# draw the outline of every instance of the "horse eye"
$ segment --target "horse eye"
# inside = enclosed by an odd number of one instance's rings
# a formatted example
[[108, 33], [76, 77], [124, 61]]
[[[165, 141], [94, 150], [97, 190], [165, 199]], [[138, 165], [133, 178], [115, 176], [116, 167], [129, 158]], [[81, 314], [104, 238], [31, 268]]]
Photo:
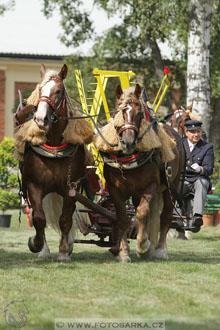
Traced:
[[55, 93], [57, 95], [59, 95], [61, 92], [62, 91], [58, 89]]

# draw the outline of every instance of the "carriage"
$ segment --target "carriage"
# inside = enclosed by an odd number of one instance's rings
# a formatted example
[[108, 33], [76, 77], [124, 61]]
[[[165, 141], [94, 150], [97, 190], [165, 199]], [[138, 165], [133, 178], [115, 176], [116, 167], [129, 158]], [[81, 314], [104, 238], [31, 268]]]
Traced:
[[[52, 72], [49, 77], [41, 66], [41, 75], [42, 79], [37, 89], [37, 95], [32, 95], [27, 106], [20, 105], [15, 117], [18, 123], [23, 125], [16, 134], [16, 144], [21, 166], [22, 180], [22, 194], [27, 198], [26, 192], [33, 208], [33, 218], [36, 231], [36, 236], [29, 238], [29, 247], [32, 252], [44, 252], [49, 255], [44, 230], [46, 223], [43, 206], [43, 198], [49, 193], [58, 192], [63, 198], [63, 204], [60, 210], [59, 226], [61, 233], [61, 240], [58, 261], [70, 261], [69, 255], [71, 251], [73, 241], [71, 237], [72, 215], [74, 211], [77, 224], [84, 236], [90, 233], [95, 234], [98, 239], [74, 239], [74, 243], [87, 243], [110, 248], [113, 255], [117, 255], [121, 262], [130, 262], [127, 239], [137, 239], [136, 248], [138, 256], [144, 256], [148, 253], [151, 242], [157, 252], [156, 257], [163, 259], [167, 257], [166, 246], [166, 236], [170, 223], [175, 200], [175, 194], [184, 164], [184, 153], [179, 135], [168, 128], [157, 126], [154, 116], [169, 86], [168, 71], [166, 67], [163, 81], [151, 109], [148, 107], [146, 93], [137, 83], [131, 92], [130, 78], [136, 74], [132, 72], [113, 72], [94, 69], [93, 73], [96, 79], [93, 102], [88, 106], [80, 71], [75, 71], [76, 78], [82, 109], [74, 111], [71, 107], [71, 102], [63, 84], [68, 68], [64, 65], [59, 73]], [[119, 142], [107, 141], [103, 135], [103, 131], [97, 126], [97, 120], [102, 103], [107, 120], [111, 119], [105, 94], [106, 83], [111, 76], [120, 78], [120, 84], [116, 90], [117, 99], [115, 120], [119, 122], [123, 119], [126, 123], [119, 127], [118, 137], [123, 148], [123, 153], [119, 152], [115, 153], [109, 152], [108, 148], [118, 151]], [[89, 155], [81, 145], [89, 142], [89, 148], [93, 161], [88, 161]], [[94, 130], [98, 131], [98, 137], [95, 144], [91, 138]], [[150, 131], [153, 144], [149, 147], [146, 137]], [[34, 106], [34, 119], [30, 119], [30, 108]], [[146, 219], [148, 212], [153, 220], [147, 224]], [[97, 145], [101, 144], [100, 139], [105, 142], [103, 146], [97, 151]], [[145, 148], [135, 153], [137, 145]], [[157, 150], [164, 147], [162, 151], [163, 160]], [[60, 178], [56, 165], [65, 178]], [[167, 138], [170, 146], [162, 145]], [[148, 180], [144, 179], [146, 174], [150, 174]], [[124, 95], [124, 91], [129, 91], [128, 95]], [[84, 220], [85, 213], [89, 221]], [[87, 164], [84, 169], [80, 164]], [[109, 128], [111, 132], [113, 119]], [[160, 230], [160, 236], [159, 241], [157, 236]], [[173, 142], [173, 138], [177, 142], [177, 146]], [[27, 139], [27, 132], [31, 133]], [[90, 125], [84, 118], [90, 121]], [[74, 157], [74, 162], [70, 161]]]

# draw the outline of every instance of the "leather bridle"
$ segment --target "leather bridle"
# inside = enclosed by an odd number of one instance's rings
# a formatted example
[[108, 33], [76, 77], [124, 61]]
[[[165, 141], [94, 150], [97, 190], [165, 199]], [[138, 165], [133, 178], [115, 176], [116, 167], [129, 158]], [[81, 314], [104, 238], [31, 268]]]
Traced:
[[174, 112], [175, 118], [175, 120], [173, 122], [173, 128], [176, 129], [179, 134], [180, 134], [179, 131], [179, 129], [182, 129], [182, 136], [185, 136], [184, 129], [184, 124], [182, 124], [182, 122], [181, 117], [183, 116], [183, 112], [186, 110], [180, 109], [179, 109]]
[[[126, 130], [130, 129], [134, 130], [138, 135], [139, 129], [136, 124], [135, 122], [131, 121], [125, 121], [125, 122], [122, 126], [117, 129], [117, 132], [119, 136]], [[127, 107], [127, 106], [131, 106], [131, 104], [135, 104], [139, 106], [141, 106], [141, 110], [142, 108], [142, 103], [135, 99], [131, 99], [127, 101], [126, 102], [126, 109]], [[123, 103], [118, 103], [118, 107], [119, 106]], [[121, 111], [123, 111], [127, 110], [125, 109], [123, 110]]]
[[[60, 101], [59, 102], [57, 106], [56, 105], [52, 100], [50, 97], [43, 95], [39, 98], [37, 103], [36, 108], [37, 109], [40, 102], [44, 102], [48, 104], [52, 110], [53, 112], [51, 116], [51, 121], [53, 122], [57, 122], [58, 118], [58, 111], [62, 105], [62, 107], [64, 107], [65, 101], [65, 94], [63, 89], [63, 94]], [[54, 77], [55, 78], [51, 78], [49, 81], [53, 80], [57, 82], [62, 82], [62, 80], [58, 78]]]

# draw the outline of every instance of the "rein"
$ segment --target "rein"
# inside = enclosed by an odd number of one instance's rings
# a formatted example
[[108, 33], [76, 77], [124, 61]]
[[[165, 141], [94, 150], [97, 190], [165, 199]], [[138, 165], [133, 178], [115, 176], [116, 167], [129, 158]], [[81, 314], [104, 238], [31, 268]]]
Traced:
[[[40, 96], [36, 105], [36, 109], [37, 109], [40, 102], [44, 102], [48, 104], [50, 106], [54, 113], [51, 115], [51, 119], [53, 123], [57, 122], [58, 118], [59, 118], [57, 114], [57, 113], [61, 106], [64, 107], [65, 105], [66, 100], [65, 93], [65, 88], [64, 86], [63, 94], [60, 101], [59, 102], [57, 106], [56, 105], [52, 100], [50, 97], [44, 95]], [[56, 82], [60, 82], [61, 84], [62, 80], [61, 79], [54, 77], [53, 77], [49, 80], [52, 80]], [[67, 116], [66, 119], [68, 119]]]
[[150, 123], [150, 124], [145, 130], [142, 134], [137, 140], [138, 142], [142, 141], [142, 140], [145, 135], [150, 129], [150, 128], [154, 127], [153, 126], [157, 121], [157, 120], [155, 117]]
[[92, 122], [97, 131], [106, 144], [107, 144], [112, 147], [116, 147], [119, 145], [117, 144], [113, 144], [107, 141], [99, 129], [91, 115], [90, 115], [79, 109], [78, 110], [79, 112], [89, 117], [86, 118], [89, 118]]
[[[142, 114], [143, 112], [146, 121], [150, 121], [150, 117], [148, 112], [145, 106], [142, 102], [138, 101], [135, 99], [131, 99], [126, 102], [128, 105], [133, 104], [139, 105], [141, 106]], [[139, 131], [139, 129], [134, 122], [127, 122], [118, 130], [119, 138], [121, 133], [128, 129], [131, 129], [138, 133]], [[153, 126], [157, 121], [155, 117], [150, 123], [150, 124], [141, 135], [137, 139], [137, 143], [141, 142], [144, 137], [146, 134]], [[117, 104], [119, 105], [123, 104], [121, 103]]]

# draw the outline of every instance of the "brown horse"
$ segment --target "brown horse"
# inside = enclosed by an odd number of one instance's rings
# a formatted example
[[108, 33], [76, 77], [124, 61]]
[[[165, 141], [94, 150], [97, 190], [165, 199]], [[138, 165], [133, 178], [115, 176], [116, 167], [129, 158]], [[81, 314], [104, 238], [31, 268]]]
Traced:
[[[30, 142], [34, 140], [29, 137], [21, 141], [28, 141], [25, 146], [24, 159], [21, 167], [23, 188], [25, 187], [33, 210], [32, 215], [33, 224], [36, 231], [36, 235], [29, 238], [29, 247], [32, 252], [40, 252], [46, 242], [45, 233], [46, 220], [42, 202], [45, 196], [50, 193], [56, 193], [63, 197], [62, 211], [59, 221], [61, 236], [58, 261], [70, 262], [70, 248], [68, 242], [68, 238], [72, 225], [72, 216], [75, 209], [75, 202], [69, 195], [69, 191], [72, 187], [79, 189], [81, 178], [85, 176], [86, 162], [86, 154], [83, 142], [83, 132], [88, 136], [93, 134], [92, 128], [86, 119], [78, 119], [78, 126], [76, 124], [77, 119], [72, 120], [75, 113], [70, 101], [63, 82], [67, 74], [67, 66], [64, 64], [59, 73], [51, 70], [45, 71], [43, 64], [41, 67], [41, 80], [36, 89], [39, 95], [36, 104], [36, 111], [32, 121], [35, 131], [39, 131], [45, 142], [41, 144]], [[22, 136], [26, 136], [30, 129], [30, 121], [24, 123], [23, 128], [20, 128], [17, 134], [17, 139]], [[77, 127], [85, 126], [82, 133], [78, 127], [79, 144], [76, 138], [73, 137], [71, 142], [71, 134], [76, 134]], [[73, 125], [71, 131], [65, 140], [65, 133], [69, 124]], [[23, 135], [24, 127], [29, 127]]]
[[[165, 125], [164, 129], [169, 136], [176, 140], [176, 145], [173, 151], [175, 155], [175, 159], [168, 164], [169, 176], [168, 183], [165, 173], [165, 164], [162, 164], [160, 154], [158, 149], [149, 151], [146, 156], [144, 163], [136, 168], [126, 170], [122, 168], [118, 169], [111, 166], [107, 163], [104, 164], [104, 172], [110, 197], [115, 205], [117, 220], [119, 228], [119, 252], [118, 259], [122, 262], [130, 262], [129, 247], [127, 240], [127, 233], [129, 225], [129, 220], [126, 212], [125, 203], [131, 196], [136, 209], [136, 217], [138, 221], [138, 228], [136, 248], [138, 256], [149, 256], [151, 250], [153, 257], [161, 259], [167, 258], [166, 236], [172, 219], [173, 207], [175, 196], [171, 194], [178, 186], [180, 175], [185, 162], [185, 155], [180, 136], [172, 128]], [[122, 149], [121, 155], [128, 155], [131, 159], [136, 153], [138, 143], [146, 132], [144, 132], [140, 138], [140, 131], [142, 124], [146, 117], [141, 98], [141, 89], [138, 84], [123, 91], [119, 85], [116, 89], [117, 102], [115, 110], [122, 111], [124, 123], [117, 131]], [[159, 241], [157, 235], [159, 231], [157, 224], [159, 218], [160, 234]], [[152, 230], [156, 230], [156, 240], [155, 235]]]
[[186, 107], [183, 107], [179, 108], [175, 105], [172, 106], [173, 114], [171, 118], [171, 126], [179, 133], [181, 137], [185, 137], [184, 128], [184, 124], [186, 120], [192, 119], [191, 115], [192, 116], [196, 116], [191, 114], [192, 110], [193, 104], [192, 104], [185, 108]]

